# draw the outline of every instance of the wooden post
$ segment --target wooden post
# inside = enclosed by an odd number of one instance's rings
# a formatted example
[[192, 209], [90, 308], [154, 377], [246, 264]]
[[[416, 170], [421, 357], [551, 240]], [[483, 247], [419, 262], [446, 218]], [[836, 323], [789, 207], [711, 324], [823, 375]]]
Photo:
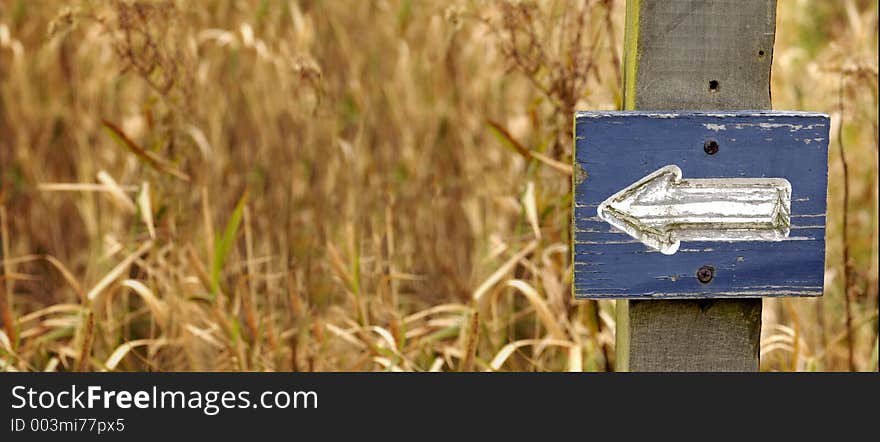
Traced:
[[[776, 0], [627, 0], [624, 81], [624, 107], [628, 110], [745, 110], [770, 108], [770, 70], [775, 32]], [[617, 301], [617, 368], [623, 371], [757, 371], [759, 367], [759, 347], [762, 299], [735, 300], [673, 300]]]

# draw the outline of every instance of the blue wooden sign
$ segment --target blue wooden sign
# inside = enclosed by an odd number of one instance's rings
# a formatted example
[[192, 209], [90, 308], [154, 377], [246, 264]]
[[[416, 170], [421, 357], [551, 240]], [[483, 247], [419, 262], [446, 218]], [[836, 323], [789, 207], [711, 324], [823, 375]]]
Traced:
[[749, 111], [727, 112], [639, 112], [580, 112], [576, 114], [575, 131], [573, 228], [574, 293], [577, 298], [731, 298], [823, 295], [829, 120], [828, 115], [800, 112]]

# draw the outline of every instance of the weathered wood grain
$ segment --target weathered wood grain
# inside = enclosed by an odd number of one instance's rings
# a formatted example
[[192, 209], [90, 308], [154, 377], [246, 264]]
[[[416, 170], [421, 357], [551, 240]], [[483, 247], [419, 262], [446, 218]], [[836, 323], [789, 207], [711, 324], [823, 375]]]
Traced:
[[644, 110], [657, 109], [724, 110], [751, 109], [767, 109], [771, 108], [770, 85], [770, 73], [775, 33], [776, 0], [629, 0], [638, 10], [638, 27], [627, 31], [637, 33], [635, 56], [635, 61], [634, 96], [634, 109]]
[[[624, 77], [624, 102], [628, 109], [770, 109], [770, 71], [775, 33], [776, 0], [628, 0]], [[756, 371], [759, 366], [759, 344], [762, 299], [739, 300], [691, 301], [618, 301], [617, 349], [619, 370], [644, 371]]]
[[705, 300], [689, 301], [667, 300], [645, 301], [618, 301], [616, 305], [624, 310], [618, 312], [617, 335], [617, 366], [619, 371], [678, 371], [701, 372], [728, 371], [741, 372], [756, 371], [758, 367], [761, 314], [761, 299], [737, 299], [733, 300]]

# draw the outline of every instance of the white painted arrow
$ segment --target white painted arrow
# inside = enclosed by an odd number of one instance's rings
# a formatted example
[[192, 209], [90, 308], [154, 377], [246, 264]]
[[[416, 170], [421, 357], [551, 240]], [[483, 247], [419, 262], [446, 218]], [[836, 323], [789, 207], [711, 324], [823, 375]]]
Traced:
[[605, 200], [598, 208], [599, 217], [648, 246], [668, 255], [676, 253], [682, 241], [780, 241], [789, 236], [790, 224], [791, 186], [788, 180], [780, 178], [752, 178], [682, 179], [681, 169], [673, 164], [657, 170]]

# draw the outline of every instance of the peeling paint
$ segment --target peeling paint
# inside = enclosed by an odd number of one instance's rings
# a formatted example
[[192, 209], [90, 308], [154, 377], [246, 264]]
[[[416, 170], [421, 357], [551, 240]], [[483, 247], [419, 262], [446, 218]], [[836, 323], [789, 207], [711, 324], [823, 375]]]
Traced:
[[577, 186], [581, 184], [588, 176], [588, 174], [581, 165], [576, 163], [574, 166], [574, 185]]
[[[579, 113], [575, 125], [576, 134], [590, 134], [575, 142], [574, 163], [591, 172], [574, 190], [572, 242], [574, 295], [579, 298], [674, 299], [821, 296], [824, 274], [827, 165], [828, 116], [820, 114], [770, 111], [746, 111], [674, 112], [650, 111]], [[767, 227], [788, 228], [789, 236], [777, 241], [681, 241], [676, 254], [663, 254], [607, 222], [597, 210], [607, 199], [665, 165], [677, 165], [684, 176], [678, 183], [717, 184], [717, 180], [785, 179], [790, 185], [789, 217], [772, 218]], [[671, 196], [676, 210], [654, 213], [645, 230], [662, 238], [664, 234], [686, 235], [694, 230], [694, 223], [660, 223], [661, 219], [691, 213], [695, 207], [707, 215], [698, 224], [716, 216], [727, 217], [731, 213], [706, 210], [704, 203], [717, 195], [704, 189], [692, 189], [692, 193], [706, 200], [689, 207], [681, 194]], [[613, 207], [640, 216], [659, 211], [643, 198], [635, 207]], [[696, 271], [705, 264], [717, 269], [711, 283], [705, 285], [696, 279]], [[720, 148], [717, 155], [706, 155], [702, 148], [707, 136], [717, 135]], [[662, 192], [659, 186], [653, 196], [672, 194], [668, 188]], [[730, 197], [734, 207], [744, 202]], [[768, 199], [768, 206], [779, 204]], [[670, 205], [668, 200], [657, 205]]]

